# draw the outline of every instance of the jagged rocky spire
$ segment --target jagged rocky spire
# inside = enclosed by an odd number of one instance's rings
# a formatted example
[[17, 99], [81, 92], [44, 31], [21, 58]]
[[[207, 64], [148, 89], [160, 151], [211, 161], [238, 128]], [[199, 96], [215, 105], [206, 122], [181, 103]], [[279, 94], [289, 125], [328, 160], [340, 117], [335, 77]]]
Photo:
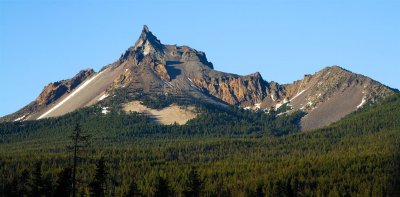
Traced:
[[160, 40], [158, 40], [156, 36], [155, 37], [146, 25], [144, 25], [142, 32], [139, 38], [136, 42], [134, 47], [135, 49], [142, 48], [142, 49], [145, 55], [146, 54], [153, 50], [155, 50], [161, 52], [162, 52], [162, 48], [163, 48], [161, 43]]

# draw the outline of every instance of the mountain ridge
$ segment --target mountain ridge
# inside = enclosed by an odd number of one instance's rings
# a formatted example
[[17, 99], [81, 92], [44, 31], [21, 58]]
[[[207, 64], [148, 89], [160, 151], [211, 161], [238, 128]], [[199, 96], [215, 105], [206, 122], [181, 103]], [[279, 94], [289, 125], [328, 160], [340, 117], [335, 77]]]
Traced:
[[127, 89], [138, 94], [168, 95], [174, 97], [180, 97], [189, 100], [198, 100], [219, 105], [235, 105], [246, 109], [270, 111], [275, 110], [285, 105], [289, 109], [286, 113], [297, 110], [301, 110], [309, 113], [302, 120], [301, 125], [304, 130], [309, 130], [325, 126], [356, 110], [367, 103], [373, 104], [397, 91], [362, 75], [356, 74], [337, 66], [327, 67], [311, 75], [305, 75], [303, 79], [295, 81], [291, 84], [281, 84], [271, 81], [265, 81], [259, 72], [243, 76], [214, 70], [213, 64], [209, 62], [204, 52], [198, 51], [187, 46], [167, 45], [163, 44], [145, 25], [138, 39], [132, 47], [125, 51], [117, 61], [104, 67], [98, 72], [87, 70], [79, 72], [74, 78], [58, 83], [51, 83], [47, 85], [37, 99], [20, 110], [13, 114], [3, 117], [0, 121], [14, 121], [31, 120], [59, 116], [83, 107], [100, 104], [103, 100], [113, 99], [118, 89]]

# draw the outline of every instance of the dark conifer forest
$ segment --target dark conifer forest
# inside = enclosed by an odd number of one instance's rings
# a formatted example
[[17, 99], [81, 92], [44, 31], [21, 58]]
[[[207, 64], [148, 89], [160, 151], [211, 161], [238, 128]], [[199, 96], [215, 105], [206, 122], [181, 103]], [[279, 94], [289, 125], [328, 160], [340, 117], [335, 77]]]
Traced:
[[234, 107], [228, 108], [202, 104], [197, 104], [201, 115], [184, 125], [161, 125], [152, 121], [152, 117], [136, 113], [127, 114], [119, 110], [111, 110], [110, 114], [103, 115], [100, 107], [89, 107], [58, 118], [52, 118], [38, 121], [8, 122], [0, 123], [0, 196], [252, 196], [400, 196], [400, 95], [395, 95], [376, 105], [366, 107], [327, 127], [318, 130], [301, 132], [298, 123], [304, 112], [295, 112], [289, 115], [277, 115], [278, 112], [255, 112]]

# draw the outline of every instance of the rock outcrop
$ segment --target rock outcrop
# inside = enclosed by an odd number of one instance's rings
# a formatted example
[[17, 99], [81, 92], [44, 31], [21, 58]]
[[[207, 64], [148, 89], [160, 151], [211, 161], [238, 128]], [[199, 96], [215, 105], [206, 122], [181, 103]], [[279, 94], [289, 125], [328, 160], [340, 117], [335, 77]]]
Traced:
[[93, 74], [94, 74], [94, 70], [92, 69], [87, 69], [81, 71], [72, 78], [68, 80], [64, 80], [48, 84], [36, 100], [36, 101], [39, 106], [44, 105], [48, 105], [64, 95], [65, 94], [70, 92], [74, 89], [85, 80]]
[[192, 80], [196, 87], [201, 90], [201, 91], [216, 97], [224, 101], [229, 104], [234, 105], [253, 105], [256, 103], [260, 103], [267, 94], [267, 86], [268, 84], [264, 81], [259, 73], [254, 74], [245, 76], [231, 75], [224, 75], [222, 74], [218, 76], [213, 78], [206, 76], [199, 78], [193, 78]]
[[[246, 109], [261, 110], [267, 111], [276, 110], [285, 104], [290, 110], [282, 113], [290, 113], [295, 110], [302, 110], [309, 113], [300, 121], [304, 130], [309, 130], [327, 125], [360, 108], [364, 105], [372, 104], [394, 93], [395, 91], [367, 77], [353, 73], [337, 66], [327, 67], [322, 70], [311, 75], [305, 75], [303, 79], [287, 84], [282, 85], [272, 81], [265, 81], [259, 73], [242, 76], [214, 70], [214, 65], [208, 61], [204, 52], [198, 51], [187, 46], [164, 45], [145, 25], [140, 36], [133, 46], [126, 50], [116, 62], [106, 66], [97, 73], [90, 69], [82, 71], [72, 78], [47, 85], [36, 100], [19, 111], [2, 119], [3, 121], [10, 120], [30, 120], [58, 116], [86, 106], [95, 105], [109, 102], [130, 102], [130, 94], [142, 94], [158, 96], [165, 95], [182, 98], [191, 101], [199, 100], [219, 105], [236, 105]], [[119, 98], [115, 93], [125, 91], [124, 98]], [[83, 84], [81, 90], [77, 90], [80, 84]], [[119, 103], [122, 107], [125, 103]]]

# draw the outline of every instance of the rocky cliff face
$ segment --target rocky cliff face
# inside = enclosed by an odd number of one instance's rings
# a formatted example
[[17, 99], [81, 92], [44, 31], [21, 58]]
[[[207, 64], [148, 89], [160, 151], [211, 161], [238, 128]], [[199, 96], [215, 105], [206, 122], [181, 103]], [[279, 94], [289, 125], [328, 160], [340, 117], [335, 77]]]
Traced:
[[64, 95], [65, 94], [70, 92], [90, 76], [95, 73], [93, 69], [87, 69], [81, 71], [72, 78], [68, 80], [64, 80], [48, 84], [36, 100], [36, 102], [39, 106], [46, 105], [47, 105], [53, 102]]
[[214, 77], [204, 76], [200, 78], [193, 78], [192, 80], [195, 86], [201, 91], [216, 97], [224, 101], [229, 104], [234, 105], [253, 105], [256, 103], [260, 103], [267, 94], [267, 88], [268, 84], [264, 81], [259, 73], [246, 76], [228, 75], [219, 74], [221, 75]]
[[148, 27], [144, 26], [141, 35], [134, 45], [127, 50], [117, 61], [104, 67], [101, 71], [97, 73], [90, 69], [79, 72], [74, 78], [48, 84], [36, 100], [19, 111], [1, 120], [30, 120], [58, 116], [86, 106], [95, 105], [103, 105], [114, 98], [114, 102], [127, 102], [126, 98], [120, 99], [116, 98], [116, 92], [142, 94], [175, 96], [189, 100], [199, 100], [220, 105], [236, 105], [247, 109], [268, 111], [278, 109], [285, 104], [290, 110], [283, 113], [290, 113], [295, 110], [302, 110], [308, 113], [302, 120], [302, 126], [305, 131], [327, 125], [356, 110], [364, 105], [374, 103], [389, 95], [393, 94], [393, 90], [367, 77], [353, 73], [337, 66], [328, 67], [311, 75], [305, 75], [303, 79], [287, 84], [282, 85], [272, 81], [265, 81], [259, 73], [243, 76], [222, 72], [214, 70], [213, 64], [207, 60], [205, 53], [186, 46], [164, 45], [149, 31]]

